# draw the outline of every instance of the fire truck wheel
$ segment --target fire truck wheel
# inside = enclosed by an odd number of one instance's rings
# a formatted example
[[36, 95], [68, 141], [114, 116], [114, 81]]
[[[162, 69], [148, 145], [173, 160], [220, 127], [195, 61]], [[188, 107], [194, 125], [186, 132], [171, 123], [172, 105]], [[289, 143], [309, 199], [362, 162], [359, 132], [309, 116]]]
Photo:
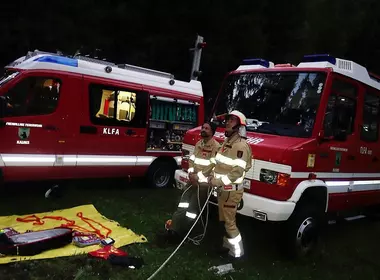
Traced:
[[294, 258], [303, 258], [313, 252], [318, 242], [320, 229], [320, 224], [321, 220], [320, 215], [318, 215], [317, 207], [309, 201], [302, 201], [285, 225], [285, 234], [284, 236], [286, 240], [282, 240], [283, 247], [284, 251], [289, 257]]
[[153, 188], [165, 188], [173, 185], [174, 181], [174, 176], [175, 168], [171, 162], [163, 160], [158, 160], [151, 165], [148, 171], [147, 177], [149, 186]]

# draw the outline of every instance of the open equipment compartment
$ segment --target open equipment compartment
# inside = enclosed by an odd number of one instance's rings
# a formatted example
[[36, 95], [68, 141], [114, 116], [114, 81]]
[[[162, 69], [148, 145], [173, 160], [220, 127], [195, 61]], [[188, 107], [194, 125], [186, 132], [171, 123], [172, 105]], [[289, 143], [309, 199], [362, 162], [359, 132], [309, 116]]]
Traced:
[[184, 135], [187, 131], [197, 126], [199, 103], [187, 100], [178, 99], [155, 96], [150, 96], [150, 114], [148, 135], [147, 150], [170, 151], [181, 151], [182, 143]]

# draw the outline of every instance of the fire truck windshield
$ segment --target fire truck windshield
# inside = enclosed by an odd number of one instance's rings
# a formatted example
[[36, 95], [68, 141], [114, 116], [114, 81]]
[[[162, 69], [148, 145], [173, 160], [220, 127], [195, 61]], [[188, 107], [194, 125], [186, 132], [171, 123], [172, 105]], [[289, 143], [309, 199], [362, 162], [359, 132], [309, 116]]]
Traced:
[[233, 74], [227, 77], [217, 102], [215, 115], [221, 115], [233, 110], [238, 110], [245, 114], [247, 118], [247, 130], [250, 131], [294, 137], [310, 137], [312, 132], [315, 120], [326, 78], [326, 73], [322, 72], [280, 72], [274, 72]]

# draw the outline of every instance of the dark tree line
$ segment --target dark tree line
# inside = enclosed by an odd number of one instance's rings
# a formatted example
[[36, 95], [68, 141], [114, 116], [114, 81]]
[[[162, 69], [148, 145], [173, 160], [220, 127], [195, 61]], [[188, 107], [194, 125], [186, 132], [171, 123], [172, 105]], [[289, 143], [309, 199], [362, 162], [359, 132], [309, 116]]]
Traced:
[[313, 0], [305, 1], [297, 0], [289, 1], [277, 0], [267, 1], [237, 0], [233, 1], [211, 0], [178, 1], [170, 0], [155, 1], [141, 0], [135, 1], [123, 0], [104, 1], [94, 0], [82, 0], [78, 1], [8, 1], [3, 3], [0, 15], [1, 22], [0, 29], [1, 42], [0, 53], [0, 67], [31, 50], [37, 49], [52, 51], [59, 50], [72, 55], [81, 48], [83, 52], [91, 52], [95, 49], [101, 49], [104, 57], [113, 62], [133, 64], [173, 73], [178, 79], [189, 80], [192, 58], [189, 49], [193, 44], [197, 33], [203, 36], [208, 44], [202, 55], [201, 68], [203, 72], [202, 77], [206, 98], [214, 97], [218, 90], [225, 74], [238, 66], [242, 59], [252, 57], [262, 57], [277, 63], [298, 63], [304, 54], [319, 53], [329, 53], [338, 57], [353, 60], [380, 74], [380, 41], [378, 37], [380, 30], [380, 2], [373, 0]]

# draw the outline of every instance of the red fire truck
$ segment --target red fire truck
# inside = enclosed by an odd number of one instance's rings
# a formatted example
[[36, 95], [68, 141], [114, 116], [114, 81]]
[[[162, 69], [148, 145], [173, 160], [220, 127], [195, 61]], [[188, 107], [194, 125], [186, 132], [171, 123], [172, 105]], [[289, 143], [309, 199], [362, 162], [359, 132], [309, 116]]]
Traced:
[[203, 97], [202, 85], [197, 79], [201, 51], [204, 46], [203, 37], [198, 36], [194, 53], [192, 78], [189, 82], [176, 80], [171, 74], [126, 64], [116, 64], [103, 60], [77, 55], [69, 57], [59, 54], [36, 51], [28, 53], [7, 66], [5, 75], [0, 81], [0, 178], [4, 181], [59, 180], [63, 179], [142, 176], [146, 175], [151, 187], [165, 187], [174, 183], [173, 174], [180, 164], [183, 135], [186, 131], [201, 124], [204, 118]]
[[[247, 140], [253, 152], [252, 167], [246, 174], [244, 184], [245, 192], [241, 203], [238, 208], [238, 213], [266, 222], [277, 222], [285, 227], [278, 232], [286, 239], [283, 244], [293, 255], [301, 256], [311, 251], [315, 244], [322, 224], [332, 216], [348, 217], [346, 213], [366, 212], [380, 203], [380, 155], [379, 134], [380, 78], [368, 72], [366, 68], [352, 61], [336, 58], [329, 55], [307, 55], [297, 66], [286, 64], [275, 65], [269, 61], [261, 59], [247, 59], [234, 71], [228, 73], [217, 98], [212, 112], [219, 125], [215, 138], [224, 141], [223, 120], [219, 116], [236, 108], [247, 116]], [[187, 154], [192, 153], [199, 134], [199, 127], [189, 131], [184, 137], [182, 169], [176, 171], [175, 177], [178, 184], [187, 183]]]

